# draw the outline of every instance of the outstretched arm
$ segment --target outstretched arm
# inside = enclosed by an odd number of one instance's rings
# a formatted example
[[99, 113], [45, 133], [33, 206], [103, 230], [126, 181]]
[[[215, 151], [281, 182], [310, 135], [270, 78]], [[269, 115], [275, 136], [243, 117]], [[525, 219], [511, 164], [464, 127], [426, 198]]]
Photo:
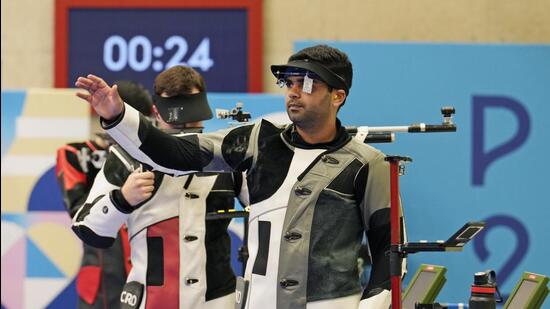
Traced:
[[76, 86], [87, 92], [76, 94], [88, 102], [102, 118], [101, 125], [115, 140], [126, 151], [134, 158], [151, 166], [156, 170], [173, 175], [182, 175], [190, 172], [206, 170], [211, 171], [244, 171], [251, 161], [246, 159], [252, 156], [254, 149], [250, 147], [249, 142], [256, 135], [259, 128], [254, 125], [244, 126], [225, 131], [220, 131], [210, 134], [196, 135], [192, 134], [178, 137], [171, 136], [157, 129], [142, 115], [136, 110], [121, 100], [115, 86], [111, 87], [100, 78], [92, 74], [85, 77], [79, 77], [76, 82]]
[[113, 121], [107, 123], [102, 120], [102, 126], [109, 134], [126, 152], [139, 161], [147, 164], [161, 172], [178, 176], [194, 171], [244, 171], [251, 162], [251, 158], [255, 150], [255, 138], [258, 134], [260, 123], [252, 124], [206, 134], [191, 134], [179, 136], [172, 136], [155, 128], [151, 123], [136, 110], [126, 103], [123, 112]]
[[79, 77], [74, 85], [87, 92], [80, 92], [76, 94], [78, 97], [88, 102], [97, 113], [100, 116], [107, 120], [110, 120], [115, 118], [122, 113], [124, 107], [123, 102], [118, 93], [117, 89], [117, 85], [110, 86], [101, 78], [91, 74], [90, 74], [85, 77]]

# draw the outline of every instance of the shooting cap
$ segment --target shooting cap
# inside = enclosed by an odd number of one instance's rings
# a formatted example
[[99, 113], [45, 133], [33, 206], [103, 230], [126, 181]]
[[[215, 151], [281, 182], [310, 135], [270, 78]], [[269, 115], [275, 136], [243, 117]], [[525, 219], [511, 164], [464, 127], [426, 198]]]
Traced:
[[320, 63], [307, 59], [301, 60], [293, 60], [283, 65], [271, 65], [272, 74], [279, 80], [284, 80], [290, 76], [303, 75], [307, 75], [311, 78], [317, 78], [321, 80], [331, 87], [337, 89], [341, 89], [345, 90], [346, 94], [349, 94], [349, 90], [351, 86], [350, 82], [348, 82], [339, 74]]
[[213, 115], [208, 103], [206, 92], [202, 92], [194, 94], [179, 95], [171, 97], [164, 97], [157, 95], [153, 95], [153, 100], [163, 120], [168, 123], [174, 125], [182, 125], [191, 122], [201, 121], [211, 119]]

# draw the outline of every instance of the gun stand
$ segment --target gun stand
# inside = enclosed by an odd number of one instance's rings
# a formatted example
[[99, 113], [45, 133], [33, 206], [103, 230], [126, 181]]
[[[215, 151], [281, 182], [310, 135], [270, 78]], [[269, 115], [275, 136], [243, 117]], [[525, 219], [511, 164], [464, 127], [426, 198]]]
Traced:
[[391, 235], [390, 258], [391, 293], [392, 297], [392, 308], [397, 309], [401, 309], [401, 275], [402, 259], [404, 256], [399, 249], [401, 245], [401, 234], [399, 192], [399, 180], [400, 166], [400, 161], [409, 162], [413, 160], [409, 157], [393, 156], [388, 156], [384, 159], [390, 163], [390, 215]]
[[[392, 305], [392, 309], [401, 309], [402, 305], [401, 280], [402, 259], [411, 253], [430, 251], [462, 251], [464, 245], [476, 235], [480, 231], [484, 228], [485, 223], [481, 222], [469, 222], [460, 229], [446, 241], [407, 243], [401, 243], [401, 229], [399, 191], [399, 176], [404, 174], [404, 166], [401, 162], [411, 162], [412, 158], [403, 156], [388, 156], [384, 159], [390, 163], [390, 215], [391, 233], [390, 256], [390, 266]], [[457, 128], [452, 120], [452, 116], [455, 112], [454, 107], [442, 107], [441, 112], [443, 119], [442, 123], [433, 125], [422, 123], [414, 124], [407, 126], [396, 126], [374, 127], [361, 126], [359, 127], [348, 127], [345, 129], [357, 139], [366, 143], [381, 143], [394, 142], [395, 138], [395, 133], [425, 133], [448, 132], [455, 132]]]
[[433, 251], [462, 251], [465, 244], [476, 236], [485, 226], [485, 222], [468, 222], [456, 232], [447, 241], [425, 242], [413, 242], [401, 243], [401, 231], [399, 193], [399, 176], [404, 174], [404, 166], [400, 162], [411, 162], [412, 158], [401, 156], [388, 156], [384, 159], [390, 163], [390, 215], [391, 235], [390, 258], [391, 293], [392, 297], [392, 308], [397, 309], [401, 309], [402, 302], [401, 279], [402, 259], [412, 253]]

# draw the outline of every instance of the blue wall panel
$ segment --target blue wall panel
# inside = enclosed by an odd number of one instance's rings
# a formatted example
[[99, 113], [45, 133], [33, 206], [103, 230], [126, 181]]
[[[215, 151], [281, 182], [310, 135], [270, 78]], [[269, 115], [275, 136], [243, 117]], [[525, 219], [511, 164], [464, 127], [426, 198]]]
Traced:
[[496, 269], [502, 292], [508, 295], [524, 270], [550, 275], [548, 260], [550, 249], [545, 243], [549, 235], [550, 206], [545, 195], [550, 168], [544, 159], [549, 150], [550, 131], [547, 118], [550, 111], [550, 45], [471, 45], [449, 44], [408, 44], [365, 42], [323, 42], [301, 41], [295, 43], [295, 50], [319, 43], [326, 43], [348, 53], [354, 66], [354, 79], [349, 100], [340, 112], [340, 119], [347, 125], [407, 125], [420, 122], [441, 124], [440, 107], [450, 105], [456, 108], [454, 120], [458, 127], [457, 133], [417, 134], [398, 134], [394, 144], [375, 145], [387, 153], [411, 156], [415, 161], [406, 167], [406, 175], [401, 178], [401, 193], [404, 201], [408, 232], [410, 241], [446, 239], [467, 221], [486, 220], [490, 227], [459, 253], [420, 253], [410, 256], [409, 271], [414, 274], [420, 263], [432, 263], [448, 266], [447, 282], [438, 299], [442, 301], [467, 301], [474, 272], [491, 268]]

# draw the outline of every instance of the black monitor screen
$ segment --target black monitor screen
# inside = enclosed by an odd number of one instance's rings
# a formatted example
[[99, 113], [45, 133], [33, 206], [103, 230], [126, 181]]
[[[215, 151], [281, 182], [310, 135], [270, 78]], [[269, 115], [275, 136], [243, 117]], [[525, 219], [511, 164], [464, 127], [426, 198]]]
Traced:
[[508, 307], [509, 308], [526, 308], [526, 305], [532, 296], [535, 289], [537, 285], [537, 283], [532, 281], [527, 280], [523, 280], [520, 286], [516, 292], [513, 296], [513, 298]]
[[429, 289], [434, 283], [435, 278], [437, 273], [425, 271], [421, 271], [414, 282], [411, 282], [412, 286], [408, 286], [408, 291], [405, 298], [403, 300], [403, 309], [415, 309], [415, 303], [423, 301], [423, 298], [426, 294]]

